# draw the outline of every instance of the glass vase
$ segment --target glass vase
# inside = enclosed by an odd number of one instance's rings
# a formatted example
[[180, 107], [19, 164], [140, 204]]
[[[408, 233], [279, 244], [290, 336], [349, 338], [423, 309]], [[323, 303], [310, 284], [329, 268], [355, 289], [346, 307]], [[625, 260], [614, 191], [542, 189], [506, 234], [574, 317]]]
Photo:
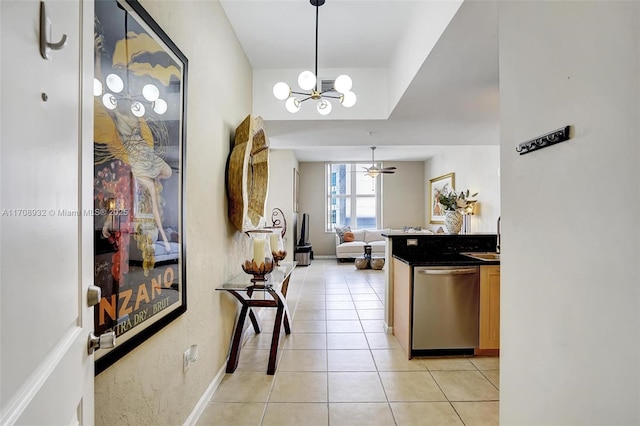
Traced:
[[282, 236], [282, 228], [271, 228], [272, 233], [269, 237], [271, 253], [276, 266], [279, 266], [281, 261], [285, 259], [287, 253], [284, 247], [284, 244]]
[[253, 275], [252, 282], [262, 281], [266, 281], [266, 275], [270, 273], [274, 267], [274, 261], [270, 246], [270, 236], [273, 232], [266, 230], [254, 230], [246, 232], [250, 239], [249, 249], [245, 261], [242, 266], [245, 273]]

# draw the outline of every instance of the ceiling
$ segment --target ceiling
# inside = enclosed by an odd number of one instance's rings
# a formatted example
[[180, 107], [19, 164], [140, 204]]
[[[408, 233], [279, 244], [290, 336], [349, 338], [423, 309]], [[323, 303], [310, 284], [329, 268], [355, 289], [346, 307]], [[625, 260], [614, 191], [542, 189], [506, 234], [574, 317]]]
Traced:
[[[265, 127], [272, 149], [292, 149], [299, 161], [370, 161], [370, 146], [377, 146], [376, 161], [422, 161], [450, 145], [499, 145], [498, 101], [498, 80], [497, 9], [496, 0], [465, 0], [426, 58], [419, 58], [421, 65], [386, 119], [319, 119], [265, 120]], [[426, 3], [439, 0], [327, 0], [319, 11], [318, 68], [388, 68], [409, 36], [407, 22], [426, 10]], [[314, 69], [315, 9], [307, 0], [220, 0], [225, 12], [254, 70], [293, 69]], [[254, 104], [257, 89], [271, 93], [272, 86], [254, 88]], [[429, 26], [429, 16], [417, 17]], [[266, 111], [256, 111], [254, 106], [254, 114], [263, 115]], [[354, 90], [358, 94], [357, 83], [354, 78]], [[344, 107], [335, 104], [334, 110]]]

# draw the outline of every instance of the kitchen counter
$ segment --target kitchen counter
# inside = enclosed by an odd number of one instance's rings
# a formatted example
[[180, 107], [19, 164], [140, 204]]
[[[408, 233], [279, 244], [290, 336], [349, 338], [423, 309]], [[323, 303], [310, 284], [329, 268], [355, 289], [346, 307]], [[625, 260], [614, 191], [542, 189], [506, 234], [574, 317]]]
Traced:
[[485, 266], [500, 265], [500, 260], [484, 260], [476, 259], [462, 255], [462, 253], [495, 252], [497, 243], [497, 234], [484, 233], [464, 234], [435, 234], [418, 231], [410, 232], [392, 230], [382, 235], [387, 239], [386, 249], [385, 280], [385, 323], [388, 333], [393, 331], [394, 268], [393, 263], [394, 258], [410, 267], [409, 268], [425, 266]]

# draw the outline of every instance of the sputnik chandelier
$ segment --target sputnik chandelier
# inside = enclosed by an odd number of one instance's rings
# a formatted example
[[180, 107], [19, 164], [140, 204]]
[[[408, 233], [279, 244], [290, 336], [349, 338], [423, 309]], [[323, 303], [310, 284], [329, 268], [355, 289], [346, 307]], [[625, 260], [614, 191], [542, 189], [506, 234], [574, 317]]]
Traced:
[[[318, 91], [318, 17], [319, 7], [325, 3], [325, 0], [310, 0], [310, 2], [316, 9], [315, 55], [315, 73], [310, 71], [303, 71], [298, 78], [298, 84], [304, 92], [292, 91], [289, 85], [283, 82], [279, 82], [274, 85], [273, 92], [274, 96], [280, 100], [286, 100], [285, 107], [289, 112], [294, 113], [299, 111], [302, 103], [310, 99], [317, 101], [317, 111], [322, 115], [328, 115], [332, 109], [332, 105], [329, 99], [338, 99], [343, 106], [349, 108], [355, 104], [357, 99], [355, 93], [351, 91], [352, 85], [352, 79], [346, 74], [341, 75], [336, 78], [332, 89], [323, 91]], [[300, 98], [295, 96], [299, 94]]]
[[126, 102], [130, 104], [130, 109], [132, 114], [137, 117], [141, 117], [145, 115], [146, 109], [145, 104], [158, 114], [161, 115], [167, 111], [168, 106], [166, 101], [160, 98], [160, 91], [155, 85], [151, 84], [144, 85], [141, 95], [133, 95], [124, 91], [125, 87], [124, 83], [121, 77], [113, 73], [107, 75], [105, 83], [108, 90], [103, 90], [103, 85], [98, 79], [94, 78], [94, 96], [100, 96], [103, 104], [108, 110], [113, 110], [118, 106], [118, 102]]

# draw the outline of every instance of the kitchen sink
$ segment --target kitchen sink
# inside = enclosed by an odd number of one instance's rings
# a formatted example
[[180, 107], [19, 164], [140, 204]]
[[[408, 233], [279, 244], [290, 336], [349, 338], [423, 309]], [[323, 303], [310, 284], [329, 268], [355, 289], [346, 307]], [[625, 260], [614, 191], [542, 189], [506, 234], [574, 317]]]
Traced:
[[462, 254], [469, 257], [480, 260], [487, 261], [500, 261], [500, 255], [499, 253], [491, 252], [473, 252], [469, 253], [460, 253]]

